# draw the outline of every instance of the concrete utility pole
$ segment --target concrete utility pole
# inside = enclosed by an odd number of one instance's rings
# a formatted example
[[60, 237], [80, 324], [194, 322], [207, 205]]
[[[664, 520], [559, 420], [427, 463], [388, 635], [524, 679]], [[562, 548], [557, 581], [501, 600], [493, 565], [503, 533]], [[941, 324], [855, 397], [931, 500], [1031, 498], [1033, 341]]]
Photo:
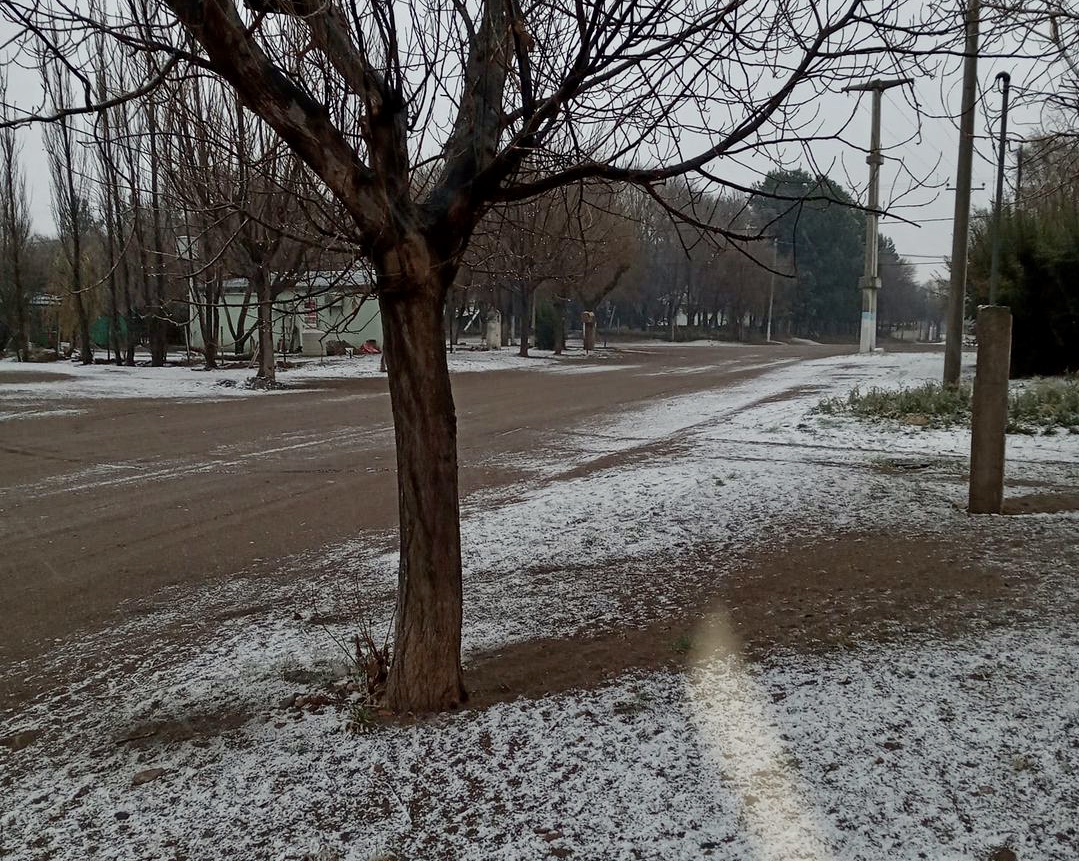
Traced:
[[1003, 201], [1003, 193], [1010, 80], [1010, 75], [1006, 72], [1000, 72], [995, 80], [1002, 83], [1002, 109], [998, 156], [996, 194], [994, 206], [991, 264], [989, 287], [989, 305], [996, 306], [1000, 279], [1001, 231], [1001, 221]]
[[872, 119], [870, 148], [866, 160], [870, 167], [869, 180], [869, 195], [866, 230], [865, 263], [864, 274], [860, 282], [863, 298], [859, 352], [864, 353], [872, 352], [876, 348], [877, 302], [880, 280], [878, 269], [879, 179], [880, 166], [882, 162], [880, 136], [882, 94], [884, 90], [913, 83], [911, 78], [885, 80], [877, 79], [844, 88], [844, 92], [872, 91]]
[[971, 182], [973, 154], [980, 11], [980, 0], [969, 0], [967, 9], [959, 144], [956, 181], [956, 193], [953, 220], [953, 236], [943, 382], [945, 386], [954, 387], [958, 385], [961, 365], [969, 225]]
[[982, 306], [978, 313], [978, 352], [972, 404], [970, 477], [968, 511], [972, 514], [1001, 514], [1003, 505], [1005, 460], [1012, 320], [1010, 311], [1003, 306]]

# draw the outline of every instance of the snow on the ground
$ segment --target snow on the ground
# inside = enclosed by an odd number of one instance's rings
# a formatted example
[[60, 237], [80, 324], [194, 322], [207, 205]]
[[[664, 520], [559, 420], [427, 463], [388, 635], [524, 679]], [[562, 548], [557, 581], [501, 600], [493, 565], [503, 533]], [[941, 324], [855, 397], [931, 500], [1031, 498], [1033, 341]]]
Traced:
[[[603, 688], [488, 709], [358, 736], [345, 733], [333, 713], [261, 719], [220, 737], [141, 749], [109, 744], [73, 754], [22, 783], [3, 809], [5, 847], [13, 858], [153, 858], [382, 859], [386, 858], [533, 859], [556, 857], [669, 859], [709, 857], [783, 861], [986, 858], [1005, 845], [1022, 858], [1056, 861], [1075, 858], [1079, 709], [1075, 635], [1053, 630], [997, 633], [976, 643], [933, 643], [886, 649], [865, 646], [850, 654], [820, 658], [777, 654], [762, 666], [746, 667], [730, 659], [709, 661], [685, 677], [668, 673], [630, 676]], [[132, 776], [149, 768], [166, 769], [158, 780], [133, 788]]]
[[653, 339], [636, 341], [619, 342], [616, 346], [625, 351], [645, 351], [669, 349], [679, 349], [689, 347], [728, 348], [744, 348], [746, 344], [736, 341], [732, 341], [705, 339], [697, 339], [689, 341], [676, 341]]
[[[0, 382], [0, 420], [40, 416], [42, 412], [27, 405], [48, 401], [93, 398], [140, 398], [224, 400], [230, 398], [273, 395], [274, 391], [256, 390], [247, 385], [256, 371], [247, 365], [210, 370], [197, 366], [171, 364], [157, 368], [147, 366], [82, 365], [77, 362], [21, 363], [7, 358], [0, 361], [0, 373], [14, 377]], [[541, 370], [559, 373], [587, 373], [613, 370], [626, 364], [609, 362], [613, 354], [602, 350], [588, 355], [577, 349], [556, 358], [551, 351], [532, 350], [529, 358], [521, 358], [514, 347], [495, 351], [459, 349], [447, 354], [451, 374], [503, 370]], [[288, 390], [316, 386], [321, 381], [354, 378], [384, 378], [378, 355], [357, 355], [352, 357], [337, 356], [318, 359], [288, 359], [293, 367], [277, 370], [277, 381]]]
[[16, 410], [10, 410], [10, 406], [7, 412], [0, 407], [0, 422], [18, 419], [39, 418], [55, 418], [65, 416], [70, 416], [82, 414], [84, 410], [65, 408], [43, 409], [27, 408]]
[[[274, 704], [297, 688], [295, 671], [340, 672], [345, 642], [361, 613], [384, 632], [393, 609], [393, 537], [382, 533], [281, 563], [311, 576], [283, 587], [241, 578], [195, 596], [164, 593], [159, 608], [96, 638], [146, 650], [136, 667], [85, 666], [85, 687], [36, 703], [0, 724], [0, 735], [40, 730], [41, 739], [20, 752], [0, 751], [18, 781], [0, 781], [0, 852], [14, 859], [228, 857], [279, 859], [474, 858], [655, 858], [836, 859], [981, 858], [1006, 845], [1021, 859], [1069, 860], [1079, 854], [1074, 813], [1079, 802], [1079, 643], [1071, 626], [1053, 617], [966, 641], [857, 646], [845, 654], [773, 656], [761, 666], [714, 658], [687, 674], [631, 675], [605, 687], [357, 735], [344, 732], [342, 715], [281, 712]], [[638, 407], [550, 439], [535, 455], [532, 482], [475, 495], [463, 504], [467, 654], [538, 636], [559, 636], [635, 623], [641, 607], [661, 610], [695, 567], [663, 564], [704, 547], [718, 554], [798, 535], [873, 528], [947, 532], [972, 522], [961, 511], [964, 431], [913, 431], [812, 414], [819, 400], [859, 386], [913, 384], [938, 375], [940, 356], [887, 354], [780, 365], [750, 383]], [[1009, 469], [1024, 480], [1079, 484], [1079, 450], [1074, 437], [1009, 438]], [[204, 738], [139, 746], [114, 742], [156, 722], [191, 720], [220, 712], [252, 715], [242, 726]], [[286, 609], [207, 623], [217, 612], [274, 595]], [[168, 624], [190, 627], [190, 644], [153, 648], [153, 631]], [[81, 654], [108, 651], [74, 642], [57, 646], [53, 664], [70, 672]], [[926, 471], [895, 475], [879, 468], [889, 459], [925, 461]], [[1064, 534], [1077, 528], [1074, 517], [1038, 517], [1037, 528]], [[1030, 541], [1032, 518], [1010, 518], [1000, 528]], [[155, 781], [132, 788], [133, 774], [157, 766], [168, 771]], [[17, 671], [48, 678], [50, 661]], [[315, 609], [332, 612], [324, 623], [307, 621]]]

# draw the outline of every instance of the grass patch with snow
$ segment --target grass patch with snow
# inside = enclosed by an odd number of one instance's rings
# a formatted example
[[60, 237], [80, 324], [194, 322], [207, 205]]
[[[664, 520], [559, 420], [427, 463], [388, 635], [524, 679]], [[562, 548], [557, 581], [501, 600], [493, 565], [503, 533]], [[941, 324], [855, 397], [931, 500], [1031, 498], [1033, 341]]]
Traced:
[[[970, 425], [972, 386], [966, 382], [953, 389], [930, 381], [917, 386], [888, 389], [873, 387], [863, 391], [857, 386], [845, 396], [832, 397], [821, 400], [815, 411], [825, 415], [848, 415], [867, 420], [889, 420], [932, 428], [947, 428], [959, 425]], [[1052, 434], [1060, 429], [1079, 434], [1079, 376], [1061, 378], [1037, 379], [1014, 384], [1009, 397], [1009, 433], [1028, 434]]]
[[1063, 378], [1036, 379], [1011, 392], [1009, 407], [1009, 432], [1022, 433], [1050, 433], [1057, 429], [1065, 429], [1073, 433], [1079, 433], [1079, 374]]
[[845, 396], [822, 399], [816, 410], [825, 415], [849, 414], [859, 418], [891, 420], [937, 428], [969, 423], [972, 388], [967, 383], [953, 389], [930, 382], [914, 387], [905, 387], [893, 390], [873, 387], [863, 391], [857, 386]]

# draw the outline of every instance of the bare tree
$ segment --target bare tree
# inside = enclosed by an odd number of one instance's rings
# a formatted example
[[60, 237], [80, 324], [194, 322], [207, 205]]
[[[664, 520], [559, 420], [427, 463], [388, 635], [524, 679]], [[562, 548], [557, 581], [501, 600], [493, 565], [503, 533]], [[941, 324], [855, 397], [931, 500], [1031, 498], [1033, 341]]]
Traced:
[[317, 308], [321, 297], [335, 285], [334, 275], [318, 273], [322, 267], [333, 266], [345, 271], [355, 270], [355, 251], [343, 253], [334, 223], [340, 220], [332, 204], [321, 198], [310, 173], [266, 124], [246, 113], [236, 97], [214, 82], [195, 77], [172, 88], [168, 116], [168, 136], [173, 157], [167, 167], [174, 212], [182, 213], [183, 235], [187, 236], [188, 277], [200, 286], [200, 297], [193, 300], [210, 363], [215, 353], [223, 277], [242, 279], [247, 285], [244, 303], [235, 322], [234, 341], [246, 340], [245, 320], [249, 301], [255, 303], [257, 379], [262, 386], [275, 384], [275, 304], [285, 290], [295, 290], [313, 278], [320, 286], [304, 286], [302, 301]]
[[[169, 101], [167, 124], [170, 135], [174, 138], [173, 159], [168, 165], [167, 193], [178, 214], [178, 252], [184, 276], [188, 282], [190, 316], [196, 321], [200, 331], [205, 368], [216, 369], [220, 347], [221, 305], [229, 272], [226, 251], [235, 233], [235, 211], [231, 205], [236, 175], [233, 143], [218, 136], [218, 130], [229, 126], [234, 115], [221, 88], [214, 82], [201, 76], [193, 76], [176, 86]], [[232, 338], [234, 345], [239, 335], [237, 331]]]
[[[19, 361], [27, 361], [29, 357], [29, 300], [24, 275], [24, 259], [30, 242], [31, 226], [26, 180], [20, 162], [20, 145], [17, 139], [17, 129], [10, 127], [0, 128], [0, 278], [3, 289], [0, 295], [0, 307], [5, 318], [14, 322], [14, 338], [16, 354]], [[6, 112], [6, 80], [0, 82], [0, 102], [5, 103], [0, 112]]]
[[288, 236], [286, 227], [292, 225], [294, 237], [299, 228], [298, 187], [303, 175], [302, 165], [287, 152], [277, 137], [261, 123], [254, 129], [250, 129], [241, 105], [236, 104], [237, 194], [234, 201], [239, 222], [230, 250], [241, 259], [240, 268], [246, 271], [257, 300], [258, 337], [258, 378], [265, 384], [273, 384], [275, 377], [273, 319], [273, 301], [282, 291], [295, 286], [299, 277], [308, 269], [309, 254], [307, 245]]
[[495, 289], [505, 290], [513, 299], [519, 319], [519, 356], [528, 357], [537, 292], [543, 285], [563, 283], [578, 272], [580, 263], [575, 231], [576, 213], [580, 206], [580, 197], [567, 188], [558, 188], [532, 199], [493, 208], [478, 227], [471, 257], [478, 258], [470, 269], [482, 272]]
[[[53, 216], [61, 246], [67, 294], [71, 297], [76, 312], [80, 357], [82, 364], [93, 364], [93, 347], [90, 332], [89, 292], [93, 286], [86, 276], [85, 267], [91, 214], [87, 179], [88, 175], [86, 153], [77, 137], [76, 118], [65, 115], [45, 127], [44, 140], [50, 171]], [[54, 109], [60, 111], [72, 103], [73, 98], [70, 77], [60, 64], [50, 63], [43, 68], [43, 76]]]
[[[131, 305], [131, 272], [129, 246], [132, 238], [131, 231], [126, 229], [124, 185], [117, 147], [124, 134], [125, 110], [122, 104], [99, 111], [93, 130], [95, 173], [99, 219], [104, 227], [103, 248], [106, 271], [105, 278], [108, 294], [108, 334], [109, 348], [117, 365], [123, 365], [127, 359], [134, 363], [133, 316]], [[102, 103], [124, 86], [123, 71], [111, 60], [105, 48], [109, 43], [100, 35], [94, 71], [97, 100]]]
[[161, 128], [161, 107], [155, 99], [147, 99], [142, 103], [145, 122], [144, 139], [148, 144], [145, 148], [147, 185], [146, 214], [149, 220], [148, 231], [142, 231], [140, 247], [146, 252], [144, 257], [147, 274], [148, 317], [149, 341], [152, 367], [159, 367], [165, 364], [167, 356], [167, 334], [169, 286], [168, 262], [176, 258], [172, 248], [166, 246], [167, 225], [162, 184], [168, 159], [162, 149], [168, 144]]
[[[566, 238], [568, 272], [565, 281], [568, 287], [567, 294], [576, 298], [584, 314], [585, 323], [586, 349], [592, 349], [598, 322], [597, 314], [600, 305], [619, 285], [630, 270], [640, 263], [642, 250], [628, 197], [640, 197], [627, 189], [600, 185], [576, 188], [573, 216]], [[566, 303], [556, 298], [556, 344], [562, 341]]]
[[115, 106], [107, 121], [101, 118], [97, 152], [102, 153], [101, 139], [103, 132], [109, 136], [108, 158], [101, 181], [106, 184], [115, 211], [112, 224], [113, 242], [106, 242], [115, 258], [109, 272], [121, 280], [127, 317], [126, 365], [134, 365], [137, 346], [146, 339], [149, 343], [152, 367], [165, 365], [167, 348], [166, 301], [169, 290], [168, 263], [175, 256], [165, 246], [167, 214], [161, 188], [163, 165], [158, 117], [160, 107], [149, 98], [133, 105], [124, 103]]

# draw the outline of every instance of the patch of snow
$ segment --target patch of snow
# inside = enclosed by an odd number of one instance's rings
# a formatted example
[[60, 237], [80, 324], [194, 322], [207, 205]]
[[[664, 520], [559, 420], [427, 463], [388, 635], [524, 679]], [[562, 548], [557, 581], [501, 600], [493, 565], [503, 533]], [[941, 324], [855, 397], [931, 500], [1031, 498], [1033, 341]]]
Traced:
[[0, 422], [23, 419], [55, 418], [65, 416], [70, 416], [84, 414], [84, 410], [68, 408], [37, 409], [28, 403], [24, 408], [20, 408], [20, 403], [9, 403], [0, 408]]
[[756, 345], [735, 341], [700, 339], [689, 341], [672, 341], [655, 339], [613, 342], [612, 346], [624, 352], [657, 350], [685, 348], [696, 348], [751, 349]]
[[[15, 375], [48, 374], [52, 379], [21, 382], [17, 379], [0, 382], [0, 405], [5, 406], [0, 418], [26, 418], [28, 406], [45, 400], [101, 398], [140, 398], [224, 400], [239, 397], [271, 395], [328, 380], [384, 378], [378, 355], [358, 355], [351, 357], [339, 356], [311, 359], [289, 358], [291, 367], [277, 370], [276, 379], [285, 389], [257, 390], [246, 384], [254, 377], [255, 369], [247, 366], [212, 370], [181, 365], [121, 367], [113, 365], [84, 365], [74, 362], [59, 362], [46, 365], [0, 360], [0, 370]], [[447, 354], [449, 369], [453, 374], [505, 370], [540, 370], [557, 373], [593, 373], [627, 366], [599, 364], [611, 357], [599, 352], [588, 356], [581, 351], [571, 351], [557, 358], [552, 351], [532, 350], [529, 358], [521, 358], [513, 347], [497, 351], [459, 350]]]
[[[724, 659], [708, 660], [687, 677], [669, 673], [631, 675], [605, 687], [355, 735], [342, 732], [337, 714], [269, 714], [221, 736], [138, 749], [124, 744], [71, 752], [64, 762], [0, 793], [3, 848], [11, 859], [170, 857], [270, 859], [332, 858], [371, 861], [381, 858], [542, 859], [559, 850], [588, 858], [752, 858], [761, 861], [879, 861], [902, 858], [969, 859], [1008, 845], [1021, 858], [1067, 861], [1075, 857], [1076, 749], [1068, 744], [1078, 724], [1076, 638], [1059, 630], [996, 633], [983, 639], [946, 644], [922, 643], [821, 656], [778, 655], [759, 668]], [[133, 788], [132, 776], [151, 767], [165, 770], [157, 780]]]

